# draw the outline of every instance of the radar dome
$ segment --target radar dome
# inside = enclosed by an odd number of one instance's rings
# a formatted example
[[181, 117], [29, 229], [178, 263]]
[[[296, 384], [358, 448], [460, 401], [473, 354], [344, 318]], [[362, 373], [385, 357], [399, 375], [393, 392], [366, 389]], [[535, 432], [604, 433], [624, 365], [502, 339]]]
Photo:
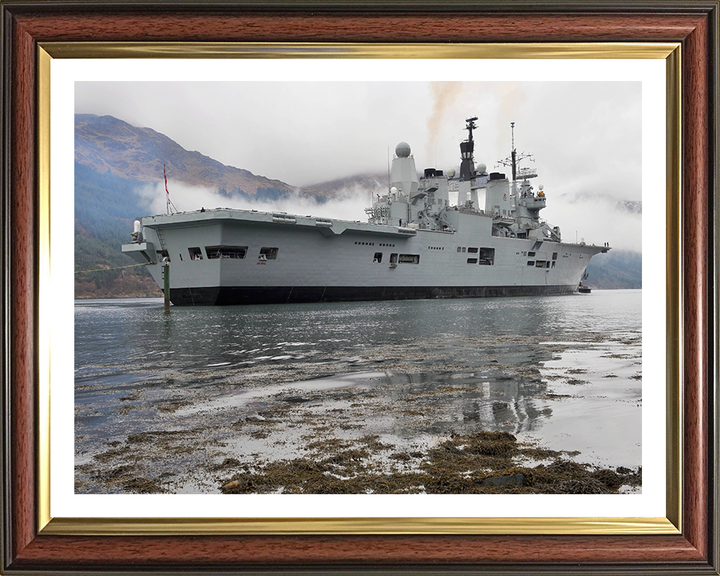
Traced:
[[538, 188], [542, 191], [544, 189], [544, 185], [540, 184]]
[[482, 163], [481, 163], [477, 165], [477, 172], [481, 174], [482, 174], [486, 173], [487, 169], [486, 165]]
[[395, 152], [398, 157], [405, 158], [410, 156], [411, 150], [410, 145], [405, 142], [400, 142], [396, 147]]
[[447, 174], [450, 178], [454, 178], [456, 172], [454, 168], [451, 168], [447, 170]]

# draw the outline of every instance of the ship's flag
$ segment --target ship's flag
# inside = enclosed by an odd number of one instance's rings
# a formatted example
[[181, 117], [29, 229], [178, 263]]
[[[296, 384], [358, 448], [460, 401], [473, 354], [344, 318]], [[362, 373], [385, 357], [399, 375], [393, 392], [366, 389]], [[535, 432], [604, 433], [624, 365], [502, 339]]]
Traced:
[[163, 172], [165, 184], [166, 194], [166, 211], [168, 215], [178, 212], [177, 208], [171, 200], [169, 192], [166, 171], [166, 166], [164, 163], [163, 168]]
[[166, 168], [164, 163], [163, 167], [165, 184], [166, 192], [166, 208], [167, 214], [170, 214], [170, 199], [168, 187], [167, 183]]

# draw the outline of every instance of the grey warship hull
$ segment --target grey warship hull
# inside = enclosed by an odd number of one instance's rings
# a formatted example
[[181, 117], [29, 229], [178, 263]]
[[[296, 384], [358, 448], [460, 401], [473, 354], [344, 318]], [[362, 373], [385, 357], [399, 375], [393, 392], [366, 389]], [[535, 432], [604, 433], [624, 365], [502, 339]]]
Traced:
[[[492, 217], [454, 212], [458, 230], [466, 229], [469, 233], [437, 231], [239, 210], [220, 209], [193, 213], [143, 217], [144, 242], [123, 246], [124, 251], [147, 263], [159, 286], [163, 286], [164, 258], [168, 259], [171, 301], [176, 305], [198, 305], [314, 302], [565, 294], [574, 292], [591, 256], [607, 249], [588, 245], [493, 237], [490, 233]], [[483, 262], [480, 255], [493, 254]], [[477, 234], [484, 227], [487, 234]]]

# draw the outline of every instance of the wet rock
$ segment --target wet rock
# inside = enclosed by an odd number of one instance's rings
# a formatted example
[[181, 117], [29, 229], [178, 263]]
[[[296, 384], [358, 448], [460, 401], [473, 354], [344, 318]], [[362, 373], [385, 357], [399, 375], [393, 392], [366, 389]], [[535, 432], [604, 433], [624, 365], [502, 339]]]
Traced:
[[601, 482], [611, 491], [616, 491], [622, 484], [620, 476], [616, 473], [610, 470], [606, 469], [602, 469], [596, 471], [592, 473], [592, 477], [597, 480]]
[[390, 455], [389, 458], [395, 460], [406, 462], [411, 460], [412, 458], [408, 453], [402, 452], [403, 453], [398, 453]]
[[222, 485], [221, 488], [222, 493], [227, 494], [259, 493], [264, 492], [264, 486], [262, 483], [258, 483], [256, 478], [252, 475], [249, 475], [238, 479], [230, 481]]
[[122, 458], [128, 455], [131, 451], [128, 446], [123, 446], [123, 447], [106, 451], [102, 453], [94, 455], [93, 458], [96, 461], [103, 464], [114, 460], [117, 458]]
[[108, 480], [112, 480], [127, 476], [134, 470], [134, 467], [130, 465], [122, 465], [108, 471], [106, 474], [97, 475]]
[[558, 460], [547, 466], [547, 470], [554, 473], [562, 473], [576, 475], [583, 475], [586, 471], [586, 465], [566, 460]]
[[583, 478], [579, 479], [568, 480], [560, 483], [559, 488], [561, 493], [572, 494], [606, 494], [611, 492], [609, 491], [605, 484], [594, 478]]
[[190, 433], [188, 431], [172, 430], [161, 430], [157, 431], [150, 431], [131, 434], [127, 435], [127, 444], [134, 444], [153, 443], [164, 440], [173, 440], [180, 437], [186, 436]]
[[155, 481], [140, 477], [136, 477], [123, 483], [123, 489], [127, 492], [137, 493], [141, 494], [162, 493], [167, 491], [162, 486]]
[[368, 449], [376, 451], [383, 450], [389, 450], [393, 447], [380, 441], [380, 436], [375, 434], [369, 434], [360, 438], [359, 442], [363, 443]]
[[475, 454], [487, 456], [509, 456], [517, 451], [516, 437], [511, 434], [506, 432], [481, 432], [472, 434], [466, 437], [467, 444], [465, 451], [471, 454]]
[[345, 466], [353, 462], [359, 461], [369, 457], [370, 453], [366, 450], [362, 449], [355, 449], [351, 450], [347, 450], [329, 457], [322, 461], [322, 464], [332, 464], [341, 466]]
[[298, 396], [289, 396], [282, 399], [284, 402], [293, 403], [303, 403], [310, 402], [311, 399], [309, 398]]
[[238, 468], [244, 465], [240, 461], [235, 458], [225, 458], [222, 463], [216, 465], [211, 467], [212, 470], [219, 470], [217, 471]]
[[472, 479], [457, 475], [450, 471], [441, 470], [439, 474], [429, 477], [424, 483], [426, 492], [430, 494], [464, 494], [475, 493], [479, 491], [477, 484], [472, 481]]
[[621, 485], [624, 485], [633, 487], [642, 486], [642, 469], [640, 466], [636, 472], [632, 470], [624, 467], [620, 467], [616, 469]]
[[483, 485], [487, 486], [498, 487], [511, 486], [509, 485], [523, 486], [526, 479], [524, 475], [520, 473], [517, 474], [491, 477], [483, 479]]

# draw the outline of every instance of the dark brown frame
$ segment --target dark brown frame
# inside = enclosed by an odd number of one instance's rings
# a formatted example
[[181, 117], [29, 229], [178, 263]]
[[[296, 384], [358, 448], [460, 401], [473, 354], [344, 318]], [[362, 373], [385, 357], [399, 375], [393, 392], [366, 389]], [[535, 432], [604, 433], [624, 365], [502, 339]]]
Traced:
[[[78, 572], [92, 573], [166, 571], [325, 573], [354, 572], [612, 573], [719, 574], [717, 382], [717, 151], [718, 1], [649, 0], [645, 1], [581, 0], [540, 5], [524, 0], [514, 2], [378, 3], [206, 2], [129, 1], [124, 3], [59, 0], [53, 2], [4, 0], [2, 4], [1, 166], [2, 350], [2, 551], [0, 570], [8, 574]], [[682, 46], [682, 258], [681, 281], [683, 324], [680, 334], [683, 389], [683, 446], [682, 533], [678, 535], [581, 536], [425, 535], [311, 535], [79, 536], [38, 534], [36, 386], [38, 375], [37, 338], [38, 334], [37, 43], [83, 41], [386, 42], [604, 42], [617, 41], [680, 42]]]

